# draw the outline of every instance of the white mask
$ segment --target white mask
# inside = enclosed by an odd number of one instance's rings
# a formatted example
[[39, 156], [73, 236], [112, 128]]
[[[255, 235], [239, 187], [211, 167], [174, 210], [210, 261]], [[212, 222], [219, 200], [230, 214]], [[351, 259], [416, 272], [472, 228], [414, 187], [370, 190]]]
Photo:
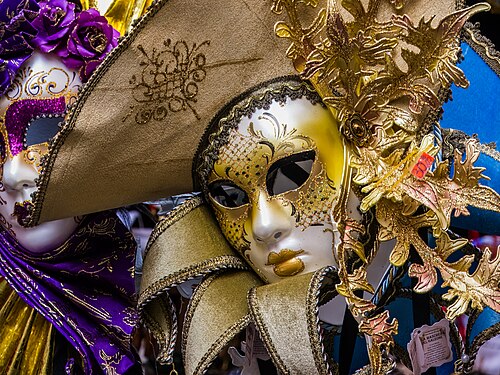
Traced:
[[47, 222], [32, 228], [25, 228], [20, 224], [22, 212], [31, 199], [31, 195], [36, 189], [35, 179], [39, 176], [41, 158], [48, 152], [48, 140], [58, 131], [57, 123], [61, 121], [68, 102], [73, 100], [81, 83], [76, 73], [67, 69], [57, 58], [35, 52], [20, 70], [12, 86], [0, 100], [0, 109], [2, 116], [1, 134], [2, 138], [2, 177], [0, 189], [0, 224], [26, 249], [35, 253], [51, 250], [64, 243], [74, 231], [78, 224], [76, 218], [70, 218]]
[[303, 98], [294, 100], [289, 99], [284, 103], [273, 102], [268, 109], [257, 110], [248, 118], [242, 118], [237, 128], [230, 132], [228, 142], [219, 151], [218, 158], [208, 179], [210, 199], [221, 227], [227, 239], [243, 255], [258, 274], [267, 282], [275, 282], [287, 277], [316, 270], [325, 266], [335, 264], [334, 245], [339, 241], [336, 225], [331, 219], [331, 212], [338, 200], [343, 170], [343, 147], [334, 117], [321, 104], [314, 104]]

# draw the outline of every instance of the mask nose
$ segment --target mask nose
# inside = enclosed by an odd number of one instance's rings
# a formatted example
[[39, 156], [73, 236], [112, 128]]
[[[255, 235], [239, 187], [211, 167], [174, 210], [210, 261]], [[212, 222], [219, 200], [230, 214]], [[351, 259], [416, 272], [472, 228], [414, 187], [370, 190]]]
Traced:
[[7, 159], [3, 166], [3, 180], [4, 187], [8, 190], [14, 190], [21, 193], [24, 200], [31, 200], [31, 193], [36, 190], [36, 186], [35, 179], [38, 178], [38, 173], [35, 166], [26, 162], [23, 153], [21, 153], [11, 158], [7, 158]]
[[293, 227], [293, 219], [288, 211], [290, 211], [280, 201], [273, 199], [269, 199], [264, 193], [260, 193], [257, 200], [253, 205], [251, 214], [252, 220], [252, 233], [255, 240], [259, 243], [270, 245], [279, 241], [286, 237], [291, 231]]

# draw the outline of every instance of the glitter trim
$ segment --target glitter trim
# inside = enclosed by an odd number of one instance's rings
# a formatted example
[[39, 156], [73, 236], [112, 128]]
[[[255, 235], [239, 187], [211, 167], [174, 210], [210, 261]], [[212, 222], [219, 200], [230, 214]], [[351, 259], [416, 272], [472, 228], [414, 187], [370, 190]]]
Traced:
[[9, 146], [8, 148], [11, 157], [15, 156], [21, 152], [25, 147], [26, 143], [26, 133], [33, 120], [40, 117], [45, 117], [62, 116], [66, 108], [66, 101], [64, 96], [60, 96], [56, 98], [32, 99], [26, 99], [18, 100], [9, 105], [5, 113], [4, 122], [4, 126], [7, 133]]
[[490, 157], [499, 162], [500, 162], [500, 152], [491, 146], [487, 144], [485, 144], [479, 143], [479, 150], [484, 154]]
[[481, 34], [480, 30], [478, 25], [467, 22], [464, 27], [461, 35], [463, 40], [465, 40], [471, 47], [483, 60], [500, 78], [500, 52], [496, 50], [494, 44], [487, 38]]

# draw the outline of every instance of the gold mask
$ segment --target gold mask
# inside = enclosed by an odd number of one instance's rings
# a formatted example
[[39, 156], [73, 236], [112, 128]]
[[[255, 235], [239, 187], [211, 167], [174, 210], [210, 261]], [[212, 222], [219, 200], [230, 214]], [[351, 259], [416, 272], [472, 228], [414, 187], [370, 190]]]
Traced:
[[333, 249], [336, 226], [330, 217], [338, 199], [344, 164], [343, 146], [335, 120], [329, 111], [318, 103], [314, 104], [305, 98], [292, 99], [288, 98], [284, 101], [273, 101], [268, 108], [257, 109], [248, 117], [240, 119], [237, 127], [230, 130], [227, 143], [220, 148], [218, 157], [208, 177], [209, 197], [223, 232], [231, 244], [244, 256], [259, 275], [267, 282], [276, 282], [282, 278], [305, 272], [310, 272], [327, 265], [336, 264]]

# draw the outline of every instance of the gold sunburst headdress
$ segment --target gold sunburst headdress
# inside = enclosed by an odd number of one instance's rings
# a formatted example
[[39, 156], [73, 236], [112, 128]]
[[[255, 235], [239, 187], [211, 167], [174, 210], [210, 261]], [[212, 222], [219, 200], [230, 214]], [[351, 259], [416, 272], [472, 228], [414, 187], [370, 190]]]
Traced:
[[[465, 88], [469, 85], [463, 73], [456, 65], [460, 52], [459, 36], [461, 28], [471, 15], [489, 9], [489, 4], [483, 3], [449, 14], [440, 20], [422, 18], [415, 24], [405, 11], [412, 8], [411, 2], [390, 0], [394, 9], [389, 19], [379, 19], [382, 7], [390, 5], [378, 0], [370, 0], [365, 7], [360, 0], [343, 0], [340, 8], [335, 0], [329, 0], [326, 8], [319, 10], [313, 22], [306, 27], [301, 7], [317, 7], [317, 0], [274, 0], [273, 11], [278, 14], [286, 12], [289, 21], [276, 23], [275, 30], [277, 36], [292, 41], [286, 53], [303, 77], [309, 80], [338, 119], [349, 153], [349, 171], [344, 178], [344, 188], [349, 190], [352, 182], [360, 188], [361, 208], [364, 212], [374, 207], [380, 228], [378, 241], [397, 240], [389, 259], [394, 266], [402, 266], [407, 262], [411, 246], [418, 252], [423, 264], [410, 264], [409, 275], [419, 279], [414, 291], [422, 293], [430, 291], [438, 281], [438, 270], [448, 290], [443, 298], [451, 302], [445, 314], [451, 321], [471, 307], [481, 309], [486, 306], [500, 312], [500, 256], [490, 260], [490, 252], [486, 250], [475, 272], [470, 272], [473, 256], [466, 255], [454, 262], [448, 261], [449, 256], [466, 244], [466, 240], [452, 240], [447, 233], [452, 212], [455, 216], [468, 214], [467, 205], [500, 212], [500, 196], [493, 190], [478, 183], [484, 169], [473, 166], [480, 154], [474, 141], [467, 142], [465, 161], [458, 152], [454, 158], [454, 171], [451, 177], [449, 161], [438, 162], [434, 171], [429, 171], [439, 148], [435, 143], [432, 134], [424, 136], [434, 120], [451, 84]], [[390, 350], [397, 327], [397, 321], [389, 321], [389, 312], [377, 310], [376, 305], [356, 295], [357, 290], [374, 291], [366, 279], [367, 262], [362, 245], [355, 239], [364, 230], [360, 224], [347, 217], [345, 207], [341, 207], [333, 213], [343, 233], [343, 244], [339, 250], [340, 280], [337, 290], [347, 298], [351, 311], [358, 321], [360, 330], [366, 335], [373, 375], [381, 373], [383, 350]], [[418, 230], [430, 226], [437, 246], [433, 249], [420, 238]], [[357, 268], [348, 265], [355, 253], [364, 262]]]

